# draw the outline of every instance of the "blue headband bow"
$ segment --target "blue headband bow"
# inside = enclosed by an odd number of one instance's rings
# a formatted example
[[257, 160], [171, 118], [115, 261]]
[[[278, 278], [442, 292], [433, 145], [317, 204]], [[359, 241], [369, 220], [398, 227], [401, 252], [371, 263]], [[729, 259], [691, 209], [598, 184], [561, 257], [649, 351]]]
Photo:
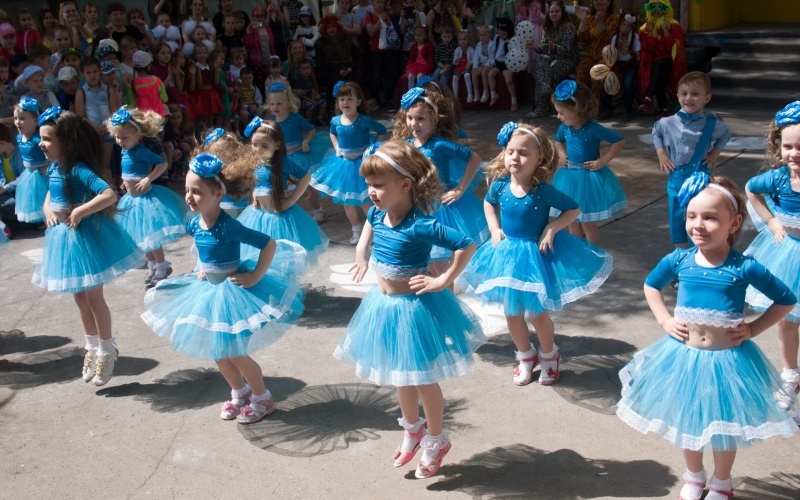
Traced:
[[518, 124], [515, 122], [507, 122], [501, 129], [497, 136], [498, 144], [505, 149], [514, 131], [518, 129]]
[[39, 115], [39, 104], [37, 100], [31, 97], [27, 96], [23, 96], [19, 101], [19, 105], [22, 110], [33, 113]]
[[576, 93], [578, 87], [577, 83], [573, 80], [565, 80], [560, 83], [557, 86], [554, 93], [556, 100], [561, 101], [572, 100], [577, 102], [574, 97], [575, 91]]
[[691, 200], [709, 184], [710, 178], [708, 174], [704, 172], [699, 171], [694, 173], [688, 178], [684, 182], [681, 187], [678, 196], [680, 207], [685, 210]]
[[367, 147], [362, 156], [363, 159], [365, 159], [369, 156], [374, 154], [378, 149], [382, 143], [383, 142], [376, 142]]
[[800, 123], [800, 101], [794, 101], [786, 106], [776, 114], [775, 119], [776, 125], [783, 127], [784, 126]]
[[408, 110], [414, 103], [420, 99], [424, 98], [425, 90], [419, 87], [415, 87], [410, 89], [402, 96], [401, 101], [401, 108], [404, 110]]
[[273, 83], [267, 88], [267, 92], [269, 93], [286, 91], [286, 86], [282, 83]]
[[428, 75], [423, 75], [417, 79], [416, 87], [421, 87], [427, 83], [431, 82], [432, 78]]
[[339, 91], [342, 86], [347, 82], [343, 81], [338, 81], [335, 85], [333, 89], [333, 94], [334, 98], [338, 98]]
[[42, 127], [41, 126], [46, 123], [50, 121], [55, 121], [63, 112], [62, 108], [58, 106], [54, 106], [49, 108], [39, 115], [38, 122], [38, 126]]
[[212, 144], [222, 137], [225, 133], [224, 129], [220, 128], [215, 128], [209, 132], [206, 136], [204, 140], [204, 146], [208, 146]]
[[263, 120], [259, 116], [255, 116], [247, 126], [244, 132], [244, 136], [249, 139], [259, 127], [263, 124]]
[[[131, 113], [123, 106], [116, 111], [110, 118], [110, 123], [114, 126], [120, 126], [124, 124], [129, 122], [133, 123]], [[134, 126], [139, 127], [134, 124]]]
[[213, 155], [208, 153], [202, 153], [191, 160], [189, 167], [192, 172], [203, 178], [218, 178], [218, 176], [222, 170], [223, 163], [220, 159]]

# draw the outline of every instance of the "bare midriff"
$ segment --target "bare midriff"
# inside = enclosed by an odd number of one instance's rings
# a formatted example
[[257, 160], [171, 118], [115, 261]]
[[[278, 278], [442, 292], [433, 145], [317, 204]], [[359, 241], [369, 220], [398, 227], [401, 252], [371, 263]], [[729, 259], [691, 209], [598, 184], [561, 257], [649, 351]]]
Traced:
[[140, 180], [124, 180], [123, 182], [126, 190], [131, 196], [136, 197], [144, 194], [149, 191], [152, 185], [148, 185], [147, 190], [140, 192], [136, 190], [136, 185]]
[[378, 276], [377, 278], [379, 290], [384, 294], [389, 295], [398, 295], [416, 293], [411, 290], [408, 279], [388, 279]]
[[730, 337], [727, 332], [728, 328], [706, 325], [688, 323], [687, 325], [689, 330], [689, 336], [685, 343], [688, 346], [705, 350], [722, 350], [738, 346], [735, 342], [731, 341]]

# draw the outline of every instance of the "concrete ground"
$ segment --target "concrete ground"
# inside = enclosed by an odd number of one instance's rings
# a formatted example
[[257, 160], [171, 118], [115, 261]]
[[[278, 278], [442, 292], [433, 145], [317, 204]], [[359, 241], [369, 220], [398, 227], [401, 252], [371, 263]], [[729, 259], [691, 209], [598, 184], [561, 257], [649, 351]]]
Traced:
[[[605, 122], [626, 136], [626, 148], [612, 163], [630, 198], [625, 215], [601, 227], [602, 245], [615, 256], [615, 272], [601, 290], [553, 316], [564, 358], [561, 381], [553, 387], [515, 387], [511, 382], [514, 349], [500, 318], [485, 312], [488, 326], [497, 334], [478, 353], [469, 375], [442, 383], [446, 399], [446, 427], [454, 446], [439, 474], [430, 480], [414, 480], [413, 463], [395, 470], [391, 457], [402, 436], [396, 422], [399, 412], [392, 389], [359, 383], [351, 366], [340, 363], [331, 355], [365, 289], [348, 286], [342, 268], [353, 261], [354, 247], [332, 244], [308, 279], [305, 313], [295, 328], [273, 346], [256, 354], [281, 411], [255, 425], [244, 426], [218, 419], [218, 407], [228, 396], [228, 388], [212, 362], [201, 362], [176, 353], [141, 322], [144, 270], [131, 271], [106, 288], [121, 356], [114, 379], [103, 389], [85, 385], [78, 377], [82, 361], [82, 332], [72, 297], [46, 293], [30, 284], [33, 265], [43, 243], [40, 231], [24, 230], [3, 250], [0, 281], [0, 400], [14, 396], [0, 411], [0, 498], [432, 498], [676, 498], [684, 468], [680, 452], [659, 436], [637, 434], [613, 414], [619, 395], [618, 371], [634, 353], [663, 335], [648, 309], [642, 294], [643, 279], [659, 258], [670, 251], [665, 200], [665, 176], [659, 172], [653, 148], [640, 138], [649, 136], [653, 118], [641, 117], [630, 123]], [[737, 497], [756, 499], [800, 498], [800, 440], [777, 438], [741, 451], [733, 470]], [[481, 111], [465, 113], [464, 124], [475, 150], [486, 160], [498, 153], [494, 137], [505, 120], [522, 118], [525, 112]], [[741, 146], [758, 148], [772, 113], [742, 115], [721, 113]], [[720, 170], [742, 184], [763, 165], [763, 151], [725, 151]], [[350, 231], [341, 208], [331, 206], [323, 228], [333, 239], [346, 239]], [[189, 238], [167, 249], [178, 275], [193, 268]], [[776, 328], [755, 340], [775, 364], [779, 362]], [[554, 134], [558, 121], [548, 117], [539, 124]], [[749, 230], [738, 246], [743, 249], [755, 234]]]

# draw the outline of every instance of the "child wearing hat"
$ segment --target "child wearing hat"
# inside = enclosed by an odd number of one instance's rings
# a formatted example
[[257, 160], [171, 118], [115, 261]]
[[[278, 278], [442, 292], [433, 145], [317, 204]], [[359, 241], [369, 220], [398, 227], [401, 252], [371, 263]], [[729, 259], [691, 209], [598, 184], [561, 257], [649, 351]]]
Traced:
[[71, 66], [66, 66], [59, 70], [57, 80], [59, 88], [56, 97], [62, 110], [74, 111], [75, 98], [79, 85], [79, 76], [77, 71]]
[[48, 108], [58, 106], [59, 103], [55, 95], [52, 91], [48, 91], [44, 89], [45, 74], [44, 70], [39, 66], [29, 65], [23, 71], [22, 78], [27, 91], [23, 96], [28, 96], [36, 99], [39, 104], [39, 114]]
[[150, 110], [155, 112], [162, 116], [169, 114], [166, 105], [168, 98], [166, 87], [161, 79], [156, 76], [150, 74], [149, 70], [153, 60], [151, 53], [146, 51], [138, 50], [132, 55], [132, 61], [134, 72], [133, 85], [136, 107], [143, 111]]

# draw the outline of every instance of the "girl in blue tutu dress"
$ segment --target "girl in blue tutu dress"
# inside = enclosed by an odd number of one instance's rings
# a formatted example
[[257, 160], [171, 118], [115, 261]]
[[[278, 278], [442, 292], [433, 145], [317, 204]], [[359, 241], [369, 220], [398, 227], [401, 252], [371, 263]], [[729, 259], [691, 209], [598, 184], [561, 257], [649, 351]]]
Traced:
[[[226, 191], [238, 196], [251, 190], [255, 181], [247, 147], [240, 147], [234, 156], [234, 161], [225, 164], [215, 156], [204, 152], [193, 159], [186, 177], [186, 201], [192, 212], [197, 213], [186, 225], [187, 233], [193, 237], [199, 254], [199, 272], [164, 280], [146, 294], [145, 301], [147, 309], [141, 318], [159, 335], [171, 341], [175, 349], [196, 358], [214, 360], [231, 389], [231, 399], [223, 404], [220, 415], [225, 420], [236, 420], [243, 424], [253, 423], [276, 411], [272, 396], [265, 386], [261, 367], [249, 355], [280, 338], [303, 312], [302, 297], [299, 280], [304, 271], [305, 252], [296, 245], [286, 242], [278, 243], [265, 234], [246, 228], [220, 208], [220, 201]], [[257, 260], [244, 261], [239, 257], [242, 243], [258, 248]]]
[[[789, 287], [796, 296], [800, 296], [800, 101], [795, 101], [779, 112], [770, 126], [768, 141], [768, 155], [773, 168], [749, 180], [746, 187], [748, 199], [762, 221], [766, 221], [767, 230], [762, 230], [744, 253], [759, 261], [772, 273]], [[780, 350], [783, 364], [781, 378], [793, 393], [800, 391], [800, 370], [798, 366], [798, 351], [800, 319], [800, 306], [796, 305], [778, 324]], [[771, 300], [751, 286], [747, 291], [746, 299], [751, 308], [762, 312], [772, 304]]]
[[[444, 401], [439, 381], [466, 373], [473, 360], [473, 352], [486, 341], [477, 318], [448, 288], [467, 263], [476, 249], [472, 240], [460, 231], [445, 226], [428, 214], [433, 210], [441, 189], [434, 167], [418, 150], [408, 143], [394, 140], [368, 150], [360, 169], [368, 184], [370, 197], [374, 205], [367, 214], [367, 221], [356, 250], [356, 263], [352, 266], [355, 282], [361, 281], [370, 265], [378, 276], [378, 284], [362, 301], [334, 353], [336, 358], [355, 365], [357, 376], [381, 385], [396, 385], [402, 417], [398, 421], [405, 430], [403, 443], [394, 454], [394, 465], [399, 468], [411, 461], [420, 447], [425, 450], [416, 470], [417, 479], [435, 475], [451, 445], [446, 433], [442, 431]], [[438, 277], [427, 275], [427, 265], [433, 245], [453, 250], [452, 265]], [[426, 420], [419, 417], [420, 400], [425, 411]], [[372, 255], [368, 262], [369, 243], [373, 243]]]
[[15, 210], [17, 218], [20, 222], [35, 223], [45, 221], [43, 206], [48, 189], [47, 166], [48, 162], [39, 146], [40, 138], [37, 122], [39, 115], [39, 105], [37, 100], [24, 95], [14, 107], [14, 122], [19, 132], [17, 136], [17, 144], [23, 161], [24, 169], [17, 180], [15, 198]]
[[163, 118], [155, 112], [122, 107], [109, 118], [106, 126], [122, 150], [121, 169], [123, 181], [127, 192], [118, 203], [117, 221], [146, 253], [148, 270], [143, 281], [147, 287], [152, 287], [172, 273], [170, 263], [165, 259], [164, 244], [180, 239], [185, 232], [186, 204], [178, 194], [168, 188], [152, 184], [169, 168], [166, 159], [149, 149], [142, 141], [144, 137], [156, 137], [162, 129]]
[[[491, 244], [481, 245], [456, 284], [468, 293], [476, 295], [484, 301], [503, 305], [510, 334], [516, 346], [519, 365], [514, 369], [513, 382], [520, 387], [533, 381], [533, 368], [541, 361], [540, 384], [551, 385], [558, 381], [561, 354], [554, 342], [554, 326], [548, 311], [561, 309], [567, 304], [596, 291], [612, 271], [612, 256], [591, 243], [562, 231], [580, 214], [577, 203], [545, 182], [557, 165], [557, 157], [552, 144], [543, 129], [510, 122], [499, 131], [498, 140], [503, 150], [489, 166], [489, 175], [493, 181], [483, 203], [492, 237]], [[540, 343], [539, 351], [531, 344], [525, 318], [526, 314], [530, 319]], [[555, 220], [549, 221], [550, 208], [557, 208], [561, 213]]]
[[[457, 143], [455, 126], [444, 126], [453, 123], [449, 117], [453, 106], [441, 94], [428, 92], [418, 86], [406, 92], [401, 99], [401, 108], [396, 115], [393, 138], [407, 141], [419, 149], [434, 165], [445, 190], [434, 210], [433, 216], [443, 225], [457, 229], [467, 235], [479, 246], [490, 236], [480, 199], [469, 189], [481, 163], [480, 157], [469, 148]], [[435, 247], [431, 255], [431, 271], [435, 274], [442, 274], [448, 267], [452, 252], [447, 248]]]
[[359, 172], [363, 154], [373, 141], [369, 132], [375, 132], [377, 141], [384, 140], [388, 130], [381, 124], [366, 114], [362, 89], [357, 83], [340, 81], [332, 88], [338, 115], [331, 120], [330, 129], [330, 137], [335, 151], [324, 158], [320, 166], [312, 175], [311, 186], [325, 195], [331, 196], [334, 203], [343, 205], [345, 213], [352, 227], [352, 236], [349, 243], [355, 245], [358, 241], [363, 227], [359, 219], [358, 206], [366, 213], [370, 206], [366, 182]]
[[[267, 89], [267, 102], [271, 115], [268, 119], [279, 123], [285, 139], [287, 154], [285, 162], [294, 164], [299, 168], [308, 172], [314, 171], [332, 144], [325, 133], [316, 134], [315, 126], [298, 113], [300, 102], [293, 92], [282, 83], [273, 83]], [[321, 206], [318, 194], [313, 190], [308, 190], [309, 201], [314, 211], [313, 216], [317, 222], [325, 221], [326, 215]]]
[[[558, 117], [561, 122], [554, 139], [562, 167], [557, 170], [553, 179], [553, 186], [578, 202], [581, 212], [576, 221], [570, 225], [570, 233], [584, 238], [598, 245], [600, 237], [596, 223], [610, 219], [621, 212], [627, 205], [627, 200], [621, 185], [613, 172], [607, 165], [624, 147], [624, 139], [620, 134], [604, 127], [592, 119], [597, 114], [598, 104], [588, 87], [571, 80], [565, 80], [557, 86], [552, 98]], [[612, 144], [604, 154], [600, 154], [600, 142], [607, 142]], [[553, 208], [551, 215], [558, 216], [559, 211]]]
[[41, 262], [36, 265], [32, 281], [35, 285], [57, 293], [72, 293], [78, 307], [85, 334], [86, 351], [82, 372], [82, 379], [97, 386], [105, 385], [112, 376], [118, 353], [112, 335], [111, 313], [103, 295], [103, 286], [118, 276], [144, 263], [144, 255], [130, 236], [112, 217], [118, 196], [109, 184], [107, 167], [102, 164], [102, 141], [92, 124], [75, 113], [62, 111], [60, 107], [52, 107], [41, 114], [38, 121], [41, 135], [40, 146], [48, 162], [49, 191], [44, 202], [46, 229]]
[[[312, 218], [296, 204], [308, 188], [311, 175], [296, 164], [286, 161], [286, 152], [283, 134], [277, 122], [255, 117], [245, 129], [245, 136], [251, 139], [252, 152], [258, 159], [258, 167], [255, 171], [256, 185], [253, 194], [253, 203], [248, 206], [238, 219], [245, 227], [267, 234], [276, 239], [287, 240], [298, 244], [306, 250], [308, 261], [311, 265], [316, 265], [319, 255], [328, 247], [329, 239]], [[295, 190], [288, 191], [290, 177], [296, 182]], [[242, 247], [243, 256], [250, 256], [252, 249]]]
[[[731, 472], [737, 448], [774, 436], [790, 437], [799, 427], [780, 406], [774, 393], [778, 393], [794, 407], [794, 394], [785, 390], [779, 374], [751, 338], [763, 332], [784, 317], [797, 303], [791, 290], [754, 259], [732, 249], [746, 212], [744, 196], [729, 178], [696, 172], [684, 182], [679, 194], [681, 208], [686, 210], [686, 230], [695, 246], [688, 249], [679, 248], [662, 259], [645, 281], [644, 294], [658, 322], [668, 335], [640, 352], [620, 371], [622, 398], [618, 404], [617, 415], [626, 423], [642, 433], [656, 432], [681, 449], [687, 469], [679, 499], [700, 499], [706, 484], [706, 474], [703, 465], [703, 452], [710, 449], [713, 453], [715, 470], [708, 483], [709, 492], [705, 499], [720, 500], [733, 496]], [[748, 286], [753, 286], [773, 302], [760, 317], [748, 323], [744, 317], [745, 295]], [[680, 281], [673, 316], [667, 310], [661, 290], [674, 278]]]

